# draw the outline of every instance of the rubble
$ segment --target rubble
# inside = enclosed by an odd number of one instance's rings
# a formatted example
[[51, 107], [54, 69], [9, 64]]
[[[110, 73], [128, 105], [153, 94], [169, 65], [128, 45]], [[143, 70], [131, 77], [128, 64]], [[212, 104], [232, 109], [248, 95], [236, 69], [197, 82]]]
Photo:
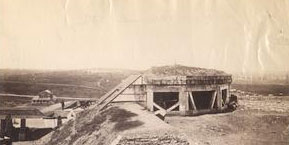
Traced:
[[116, 145], [189, 145], [189, 143], [187, 141], [175, 136], [169, 135], [159, 136], [155, 136], [156, 135], [152, 136], [148, 136], [132, 137], [125, 137], [120, 140], [120, 142]]

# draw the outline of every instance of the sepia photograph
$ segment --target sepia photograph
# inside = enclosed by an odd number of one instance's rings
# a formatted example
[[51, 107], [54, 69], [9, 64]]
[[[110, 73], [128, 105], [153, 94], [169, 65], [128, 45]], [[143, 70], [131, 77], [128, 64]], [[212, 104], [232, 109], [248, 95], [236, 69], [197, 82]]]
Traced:
[[0, 0], [0, 145], [289, 145], [289, 0], [284, 0]]

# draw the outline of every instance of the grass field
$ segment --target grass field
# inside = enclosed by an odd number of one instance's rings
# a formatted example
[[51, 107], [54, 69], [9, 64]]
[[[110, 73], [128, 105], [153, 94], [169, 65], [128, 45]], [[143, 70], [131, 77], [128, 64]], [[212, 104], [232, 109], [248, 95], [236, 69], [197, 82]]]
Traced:
[[27, 95], [37, 95], [39, 92], [47, 89], [52, 91], [56, 96], [67, 97], [92, 97], [97, 98], [101, 96], [115, 86], [120, 83], [122, 79], [126, 78], [130, 73], [128, 72], [95, 72], [91, 73], [84, 70], [70, 71], [46, 71], [24, 70], [0, 70], [0, 93], [5, 93]]
[[31, 102], [31, 98], [21, 97], [13, 97], [13, 98], [12, 100], [11, 96], [0, 96], [0, 107], [15, 107], [30, 103]]
[[250, 92], [263, 95], [273, 94], [274, 95], [280, 95], [281, 92], [284, 96], [289, 96], [289, 85], [267, 84], [232, 84], [232, 88], [248, 92]]

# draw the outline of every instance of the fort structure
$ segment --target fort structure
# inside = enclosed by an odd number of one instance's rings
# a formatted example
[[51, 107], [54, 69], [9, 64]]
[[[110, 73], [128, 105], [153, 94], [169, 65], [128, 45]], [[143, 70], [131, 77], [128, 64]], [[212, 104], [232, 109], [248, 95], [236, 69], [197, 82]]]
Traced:
[[222, 112], [227, 106], [230, 94], [230, 87], [232, 80], [232, 76], [222, 71], [184, 66], [177, 65], [175, 66], [171, 66], [155, 67], [147, 71], [124, 91], [113, 101], [134, 101], [138, 102], [148, 110], [161, 115], [194, 115], [206, 113], [213, 113]]

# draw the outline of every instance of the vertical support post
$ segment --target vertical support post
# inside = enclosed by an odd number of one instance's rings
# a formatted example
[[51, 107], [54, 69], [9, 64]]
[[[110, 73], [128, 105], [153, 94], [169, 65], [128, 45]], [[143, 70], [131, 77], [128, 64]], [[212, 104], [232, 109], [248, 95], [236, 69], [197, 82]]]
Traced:
[[5, 134], [6, 122], [6, 120], [5, 119], [1, 119], [0, 133], [0, 137], [3, 138]]
[[5, 124], [6, 122], [5, 129], [5, 136], [12, 138], [13, 130], [13, 124], [11, 115], [7, 115], [5, 119]]
[[65, 102], [63, 100], [61, 103], [62, 110], [64, 110], [65, 106]]
[[26, 119], [21, 119], [20, 124], [20, 128], [18, 138], [20, 141], [25, 141], [26, 139], [27, 134], [26, 123]]
[[181, 115], [185, 115], [185, 114], [188, 109], [188, 96], [187, 95], [189, 94], [186, 93], [184, 88], [181, 88], [179, 92], [179, 100], [180, 104], [179, 108]]
[[229, 102], [229, 99], [231, 95], [230, 92], [231, 87], [229, 83], [228, 85], [227, 94], [226, 100], [226, 104], [230, 103]]
[[62, 120], [61, 116], [58, 116], [57, 119], [57, 127], [60, 127], [62, 124]]
[[147, 100], [146, 105], [147, 103], [147, 108], [149, 111], [153, 111], [153, 97], [154, 97], [152, 88], [150, 87], [148, 87], [147, 90], [147, 98], [146, 102]]
[[217, 101], [216, 99], [217, 103], [217, 109], [220, 110], [222, 109], [222, 92], [220, 87], [217, 87], [217, 96], [216, 97]]
[[20, 127], [23, 128], [27, 127], [26, 126], [26, 119], [21, 119]]
[[186, 110], [189, 111], [190, 110], [189, 105], [189, 92], [186, 91], [185, 94], [186, 92], [186, 97], [188, 101], [186, 101]]

